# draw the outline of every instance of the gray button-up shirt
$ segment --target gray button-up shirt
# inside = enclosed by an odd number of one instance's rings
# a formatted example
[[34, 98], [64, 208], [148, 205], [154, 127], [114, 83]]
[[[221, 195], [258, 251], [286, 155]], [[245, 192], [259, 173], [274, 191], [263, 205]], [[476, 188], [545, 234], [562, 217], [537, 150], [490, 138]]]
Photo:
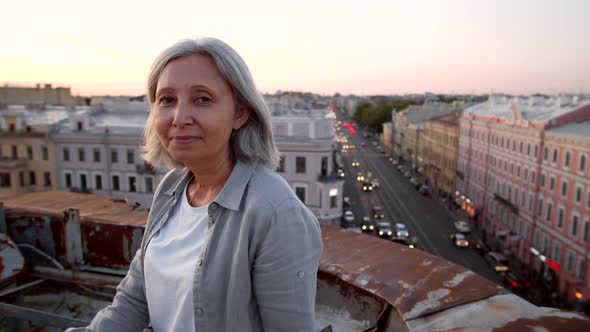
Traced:
[[[314, 331], [317, 271], [322, 249], [319, 223], [310, 210], [296, 197], [286, 181], [270, 169], [257, 164], [237, 162], [227, 182], [215, 201], [209, 205], [209, 224], [205, 248], [195, 268], [193, 284], [193, 302], [196, 331]], [[145, 289], [144, 260], [142, 255], [151, 239], [165, 222], [192, 175], [187, 169], [170, 171], [157, 188], [141, 246], [132, 262], [128, 273], [118, 287], [113, 303], [98, 313], [88, 328], [72, 329], [68, 331], [141, 331], [150, 324]], [[159, 287], [175, 287], [175, 285], [162, 285]]]

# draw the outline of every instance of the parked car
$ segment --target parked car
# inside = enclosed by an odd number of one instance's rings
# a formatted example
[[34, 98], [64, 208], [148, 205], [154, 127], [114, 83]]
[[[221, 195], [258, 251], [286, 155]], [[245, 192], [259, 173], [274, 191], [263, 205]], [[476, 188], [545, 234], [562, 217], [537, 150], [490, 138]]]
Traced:
[[469, 246], [469, 242], [465, 236], [463, 234], [459, 233], [454, 233], [450, 235], [451, 242], [452, 242], [454, 246], [459, 247], [465, 248]]
[[351, 210], [348, 210], [344, 211], [343, 219], [350, 224], [354, 222], [355, 219], [354, 216], [353, 212]]
[[390, 222], [380, 222], [378, 225], [378, 233], [379, 237], [384, 238], [388, 238], [392, 236], [393, 234], [391, 224]]
[[361, 146], [364, 147], [368, 146], [367, 145], [367, 143], [363, 142], [361, 142]]
[[484, 241], [480, 239], [476, 239], [476, 240], [472, 242], [472, 245], [480, 255], [482, 255], [490, 251], [491, 251], [491, 249]]
[[415, 248], [415, 244], [414, 244], [406, 237], [395, 237], [395, 236], [391, 238], [392, 242], [398, 243], [409, 247], [410, 248]]
[[384, 213], [381, 207], [376, 205], [377, 206], [373, 206], [372, 211], [373, 220], [374, 219], [383, 219], [384, 217]]
[[405, 224], [401, 223], [396, 223], [395, 226], [395, 236], [398, 237], [408, 237], [409, 235], [408, 229], [407, 228]]
[[412, 174], [410, 171], [405, 171], [403, 174], [404, 177], [409, 178], [413, 175]]
[[397, 165], [396, 169], [401, 172], [405, 172], [405, 170], [404, 165], [400, 164], [398, 165]]
[[368, 179], [364, 179], [362, 185], [362, 190], [365, 192], [370, 192], [374, 189], [373, 188], [371, 181]]
[[375, 228], [375, 227], [370, 217], [371, 216], [364, 216], [363, 219], [362, 226], [361, 224], [361, 229], [363, 233], [372, 233]]
[[508, 260], [505, 256], [498, 252], [494, 252], [492, 251], [484, 255], [484, 257], [486, 261], [494, 271], [499, 272], [508, 272], [510, 269], [508, 264]]
[[362, 172], [357, 172], [357, 182], [365, 181], [364, 180], [364, 176]]
[[522, 293], [528, 290], [529, 284], [529, 283], [522, 278], [517, 275], [513, 272], [508, 272], [503, 274], [503, 281], [513, 292], [518, 293]]
[[432, 192], [431, 188], [427, 185], [421, 185], [419, 189], [419, 193], [423, 195], [423, 196], [427, 196], [432, 194]]
[[371, 185], [372, 183], [373, 188], [380, 188], [380, 183], [378, 179], [375, 178], [371, 180]]
[[344, 196], [343, 199], [343, 207], [351, 207], [351, 200], [349, 196]]
[[462, 233], [469, 233], [471, 232], [471, 228], [469, 224], [465, 221], [457, 221], [453, 223], [456, 230]]
[[342, 169], [338, 169], [337, 172], [336, 171], [338, 177], [340, 178], [344, 178], [345, 176], [345, 174], [343, 170]]
[[359, 167], [360, 165], [360, 164], [357, 160], [353, 160], [351, 164], [352, 164], [352, 167]]
[[398, 160], [394, 159], [392, 160], [392, 164], [396, 166], [400, 164], [399, 163]]
[[418, 186], [420, 184], [418, 179], [414, 177], [411, 177], [409, 180], [409, 182], [415, 186]]

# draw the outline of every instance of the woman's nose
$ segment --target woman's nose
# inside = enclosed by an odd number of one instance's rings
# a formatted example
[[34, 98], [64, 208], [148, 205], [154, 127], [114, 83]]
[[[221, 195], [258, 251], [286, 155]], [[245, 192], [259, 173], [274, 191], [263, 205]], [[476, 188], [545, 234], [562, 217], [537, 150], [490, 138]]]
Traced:
[[192, 114], [190, 107], [184, 103], [178, 103], [177, 106], [174, 111], [173, 125], [175, 126], [182, 127], [188, 125], [190, 125], [194, 123], [194, 117], [193, 119], [194, 114]]

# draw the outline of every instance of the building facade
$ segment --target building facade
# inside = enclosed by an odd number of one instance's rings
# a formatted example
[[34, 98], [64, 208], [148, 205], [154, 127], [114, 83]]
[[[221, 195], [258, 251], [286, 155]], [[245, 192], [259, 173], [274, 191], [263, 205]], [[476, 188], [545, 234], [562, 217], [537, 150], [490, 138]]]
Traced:
[[75, 106], [79, 104], [79, 100], [71, 95], [71, 89], [68, 87], [54, 87], [50, 84], [38, 84], [34, 87], [2, 86], [0, 88], [0, 103], [8, 105], [52, 105]]
[[[590, 101], [581, 101], [574, 97], [547, 98], [543, 97], [511, 98], [500, 96], [491, 96], [489, 101], [467, 108], [460, 120], [460, 134], [457, 167], [457, 183], [455, 201], [468, 210], [485, 237], [510, 256], [512, 260], [528, 267], [532, 274], [542, 276], [550, 288], [560, 292], [571, 299], [573, 288], [567, 289], [565, 282], [568, 278], [558, 261], [551, 259], [552, 250], [558, 250], [555, 256], [562, 260], [563, 250], [571, 241], [565, 241], [566, 221], [577, 220], [576, 235], [583, 232], [583, 212], [580, 208], [566, 212], [566, 208], [575, 206], [575, 192], [579, 187], [582, 197], [586, 185], [582, 175], [576, 173], [562, 177], [558, 176], [570, 172], [561, 168], [559, 173], [549, 168], [557, 165], [569, 150], [569, 163], [573, 163], [574, 146], [556, 142], [557, 136], [573, 124], [590, 118]], [[547, 226], [547, 214], [551, 220], [557, 220], [558, 227]], [[545, 158], [553, 158], [553, 153], [557, 153], [555, 161], [548, 164]], [[584, 294], [588, 292], [588, 281], [582, 288]], [[580, 258], [572, 253], [572, 261]], [[552, 190], [545, 192], [546, 185]]]
[[424, 151], [423, 155], [424, 159], [424, 173], [430, 185], [441, 194], [446, 197], [450, 197], [455, 190], [456, 168], [458, 144], [459, 140], [459, 113], [450, 113], [450, 114], [430, 120], [424, 122], [424, 132], [423, 139]]

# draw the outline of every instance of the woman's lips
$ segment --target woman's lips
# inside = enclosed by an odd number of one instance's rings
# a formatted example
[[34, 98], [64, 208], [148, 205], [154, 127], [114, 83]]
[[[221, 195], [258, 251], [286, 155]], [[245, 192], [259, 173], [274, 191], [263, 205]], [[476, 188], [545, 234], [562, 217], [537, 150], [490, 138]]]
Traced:
[[172, 139], [174, 142], [183, 144], [186, 143], [190, 143], [195, 142], [195, 141], [200, 139], [200, 137], [196, 136], [176, 136], [178, 137], [173, 137]]

